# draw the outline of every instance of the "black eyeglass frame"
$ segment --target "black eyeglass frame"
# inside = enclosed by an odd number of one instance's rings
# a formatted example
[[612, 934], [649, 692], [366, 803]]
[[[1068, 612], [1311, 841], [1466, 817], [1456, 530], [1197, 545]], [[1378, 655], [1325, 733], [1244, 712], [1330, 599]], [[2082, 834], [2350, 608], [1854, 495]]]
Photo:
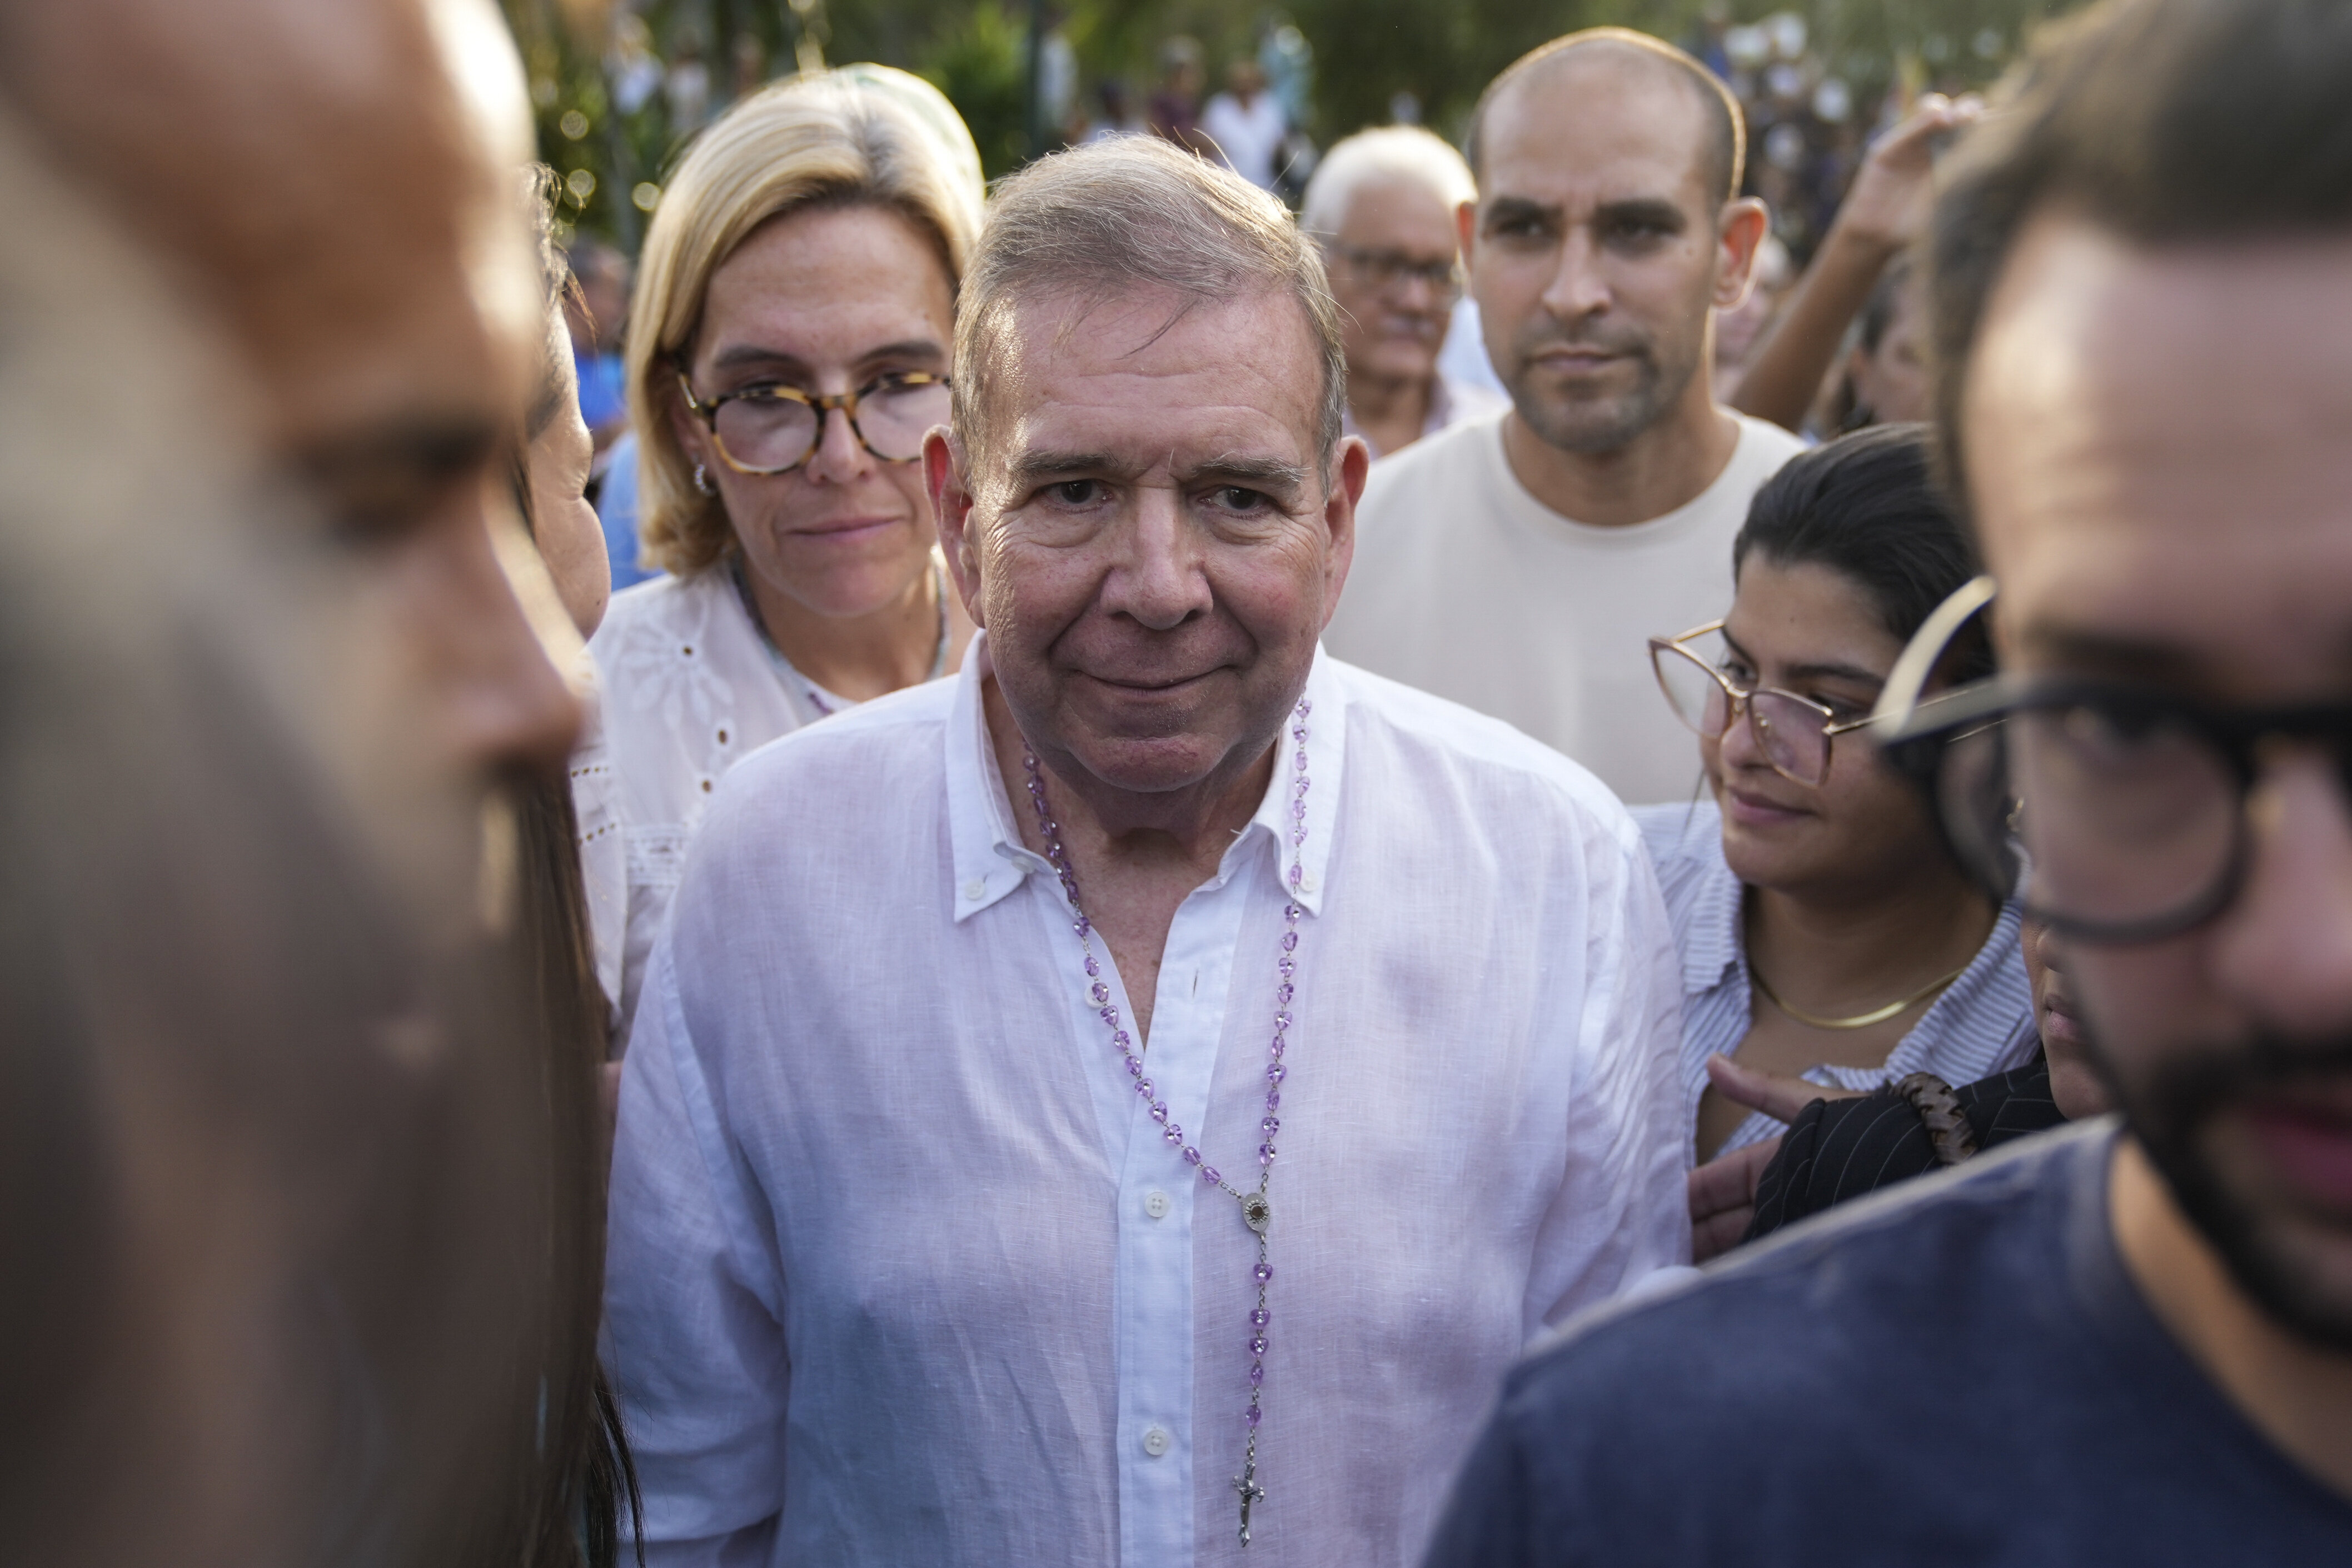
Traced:
[[[1654, 675], [1677, 718], [1703, 739], [1719, 740], [1744, 714], [1759, 751], [1772, 770], [1801, 787], [1818, 789], [1825, 785], [1835, 757], [1834, 746], [1824, 745], [1822, 777], [1816, 780], [1800, 778], [1774, 760], [1768, 733], [1770, 721], [1759, 718], [1753, 698], [1765, 694], [1794, 703], [1822, 717], [1820, 734], [1829, 742], [1842, 735], [1865, 729], [1878, 722], [1877, 711], [1860, 719], [1840, 720], [1834, 711], [1816, 700], [1777, 687], [1741, 687], [1683, 644], [1699, 637], [1721, 631], [1727, 622], [1718, 619], [1670, 638], [1647, 638]], [[1676, 654], [1708, 675], [1726, 694], [1727, 706], [1725, 725], [1712, 737], [1683, 718], [1666, 680], [1662, 655]]]
[[[2228, 851], [2209, 886], [2174, 909], [2130, 921], [2085, 919], [2036, 904], [2027, 891], [2025, 913], [2074, 940], [2104, 945], [2134, 945], [2181, 935], [2217, 917], [2241, 892], [2250, 860], [2247, 798], [2262, 775], [2265, 752], [2283, 743], [2322, 743], [2333, 753], [2346, 794], [2352, 798], [2352, 702], [2224, 709], [2160, 687], [2073, 675], [2000, 675], [1923, 699], [1918, 690], [1961, 625], [1992, 601], [1992, 580], [1982, 577], [1964, 589], [1930, 618], [1899, 663], [1878, 707], [1879, 743], [1890, 765], [1926, 792], [1939, 829], [1961, 862], [1997, 897], [2010, 897], [2025, 855], [2012, 831], [2025, 802], [2008, 795], [2002, 831], [2009, 865], [1987, 864], [1952, 828], [1941, 788], [1946, 758], [1955, 745], [2022, 713], [2079, 707], [2122, 719], [2128, 725], [2172, 725], [2192, 736], [2224, 764], [2238, 793]], [[1973, 601], [1963, 614], [1946, 616], [1965, 596]]]
[[[842, 411], [861, 447], [877, 461], [900, 465], [920, 460], [920, 452], [907, 457], [890, 456], [875, 450], [857, 422], [858, 402], [887, 388], [928, 386], [951, 387], [951, 377], [923, 372], [892, 372], [850, 392], [817, 395], [789, 385], [767, 384], [719, 395], [706, 403], [698, 399], [684, 369], [676, 371], [687, 409], [702, 422], [719, 455], [734, 471], [749, 476], [772, 476], [791, 472], [806, 464], [823, 444], [826, 414], [835, 410]], [[715, 427], [719, 411], [730, 402], [797, 402], [813, 410], [817, 423], [808, 451], [792, 464], [775, 467], [755, 467], [745, 465], [730, 453]]]

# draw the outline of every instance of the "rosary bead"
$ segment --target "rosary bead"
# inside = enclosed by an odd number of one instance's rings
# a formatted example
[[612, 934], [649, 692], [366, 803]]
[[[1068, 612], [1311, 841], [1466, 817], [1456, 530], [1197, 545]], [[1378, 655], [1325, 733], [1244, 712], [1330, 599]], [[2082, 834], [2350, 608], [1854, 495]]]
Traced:
[[1112, 1038], [1114, 1045], [1124, 1051], [1129, 1049], [1132, 1044], [1131, 1037], [1122, 1030], [1115, 1032]]
[[1204, 1185], [1216, 1186], [1221, 1184], [1221, 1176], [1215, 1167], [1204, 1164], [1200, 1168], [1200, 1175]]
[[1164, 1125], [1169, 1121], [1169, 1113], [1165, 1103], [1156, 1103], [1151, 1108], [1150, 1114], [1155, 1121]]
[[1258, 1156], [1262, 1166], [1271, 1166], [1276, 1155], [1275, 1146], [1270, 1143], [1260, 1145], [1258, 1151]]
[[1263, 1284], [1269, 1282], [1274, 1272], [1269, 1263], [1262, 1261], [1254, 1268], [1254, 1277], [1258, 1283]]
[[1142, 1071], [1142, 1063], [1140, 1059], [1129, 1054], [1125, 1059], [1127, 1068], [1132, 1077], [1139, 1078]]
[[1277, 988], [1276, 996], [1278, 1003], [1286, 1009], [1292, 1000], [1295, 994], [1294, 987], [1286, 980]]
[[1200, 1166], [1202, 1157], [1196, 1147], [1187, 1146], [1182, 1152], [1183, 1157], [1188, 1164], [1196, 1166]]
[[1264, 1367], [1262, 1364], [1253, 1364], [1248, 1375], [1250, 1385], [1255, 1389], [1262, 1385], [1265, 1375]]
[[1266, 1110], [1270, 1113], [1278, 1111], [1280, 1104], [1280, 1095], [1277, 1090], [1267, 1094], [1265, 1103]]
[[1138, 1092], [1148, 1101], [1153, 1097], [1154, 1088], [1151, 1081], [1148, 1079], [1140, 1079], [1135, 1086]]
[[[1304, 908], [1294, 901], [1286, 906], [1286, 919], [1294, 925], [1305, 913]], [[1286, 951], [1296, 946], [1295, 942], [1286, 942], [1285, 946]], [[1286, 935], [1291, 937], [1295, 937], [1297, 933], [1293, 931]]]
[[1183, 1141], [1183, 1135], [1181, 1126], [1171, 1122], [1162, 1135], [1166, 1142], [1172, 1147], [1181, 1146]]
[[1268, 1082], [1278, 1084], [1286, 1077], [1286, 1067], [1279, 1062], [1275, 1062], [1267, 1068], [1265, 1075]]
[[1245, 1415], [1245, 1423], [1253, 1431], [1262, 1424], [1262, 1414], [1258, 1404], [1253, 1403], [1248, 1408]]
[[1270, 1322], [1270, 1313], [1267, 1309], [1261, 1307], [1253, 1310], [1249, 1315], [1249, 1320], [1253, 1325], [1262, 1329]]
[[1097, 959], [1089, 952], [1085, 958], [1085, 971], [1090, 978], [1098, 978], [1101, 974]]
[[1262, 1131], [1270, 1136], [1279, 1131], [1280, 1124], [1276, 1116], [1269, 1114], [1262, 1120], [1261, 1126]]
[[1098, 1007], [1109, 1004], [1110, 994], [1106, 985], [1098, 980], [1090, 988], [1090, 995]]
[[1249, 1343], [1249, 1349], [1254, 1357], [1262, 1357], [1267, 1353], [1268, 1342], [1263, 1335], [1253, 1337]]

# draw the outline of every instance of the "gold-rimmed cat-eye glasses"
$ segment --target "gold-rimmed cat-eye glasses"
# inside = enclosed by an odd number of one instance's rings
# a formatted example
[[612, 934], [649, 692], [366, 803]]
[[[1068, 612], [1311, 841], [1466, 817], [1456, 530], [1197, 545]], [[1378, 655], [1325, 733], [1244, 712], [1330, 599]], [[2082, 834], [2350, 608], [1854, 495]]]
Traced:
[[904, 464], [919, 458], [926, 433], [949, 420], [950, 378], [922, 372], [894, 372], [847, 393], [819, 394], [784, 384], [764, 383], [702, 401], [682, 370], [677, 378], [687, 408], [705, 423], [719, 458], [737, 472], [751, 476], [773, 476], [792, 471], [806, 462], [820, 443], [825, 414], [840, 410], [861, 445], [877, 460]]
[[1827, 706], [1783, 689], [1741, 687], [1715, 663], [1690, 645], [1720, 633], [1725, 622], [1719, 619], [1670, 639], [1648, 638], [1651, 660], [1658, 683], [1677, 717], [1704, 739], [1717, 740], [1744, 706], [1754, 742], [1774, 770], [1797, 784], [1818, 788], [1827, 779], [1834, 737], [1865, 727], [1874, 721], [1869, 715], [1844, 720]]

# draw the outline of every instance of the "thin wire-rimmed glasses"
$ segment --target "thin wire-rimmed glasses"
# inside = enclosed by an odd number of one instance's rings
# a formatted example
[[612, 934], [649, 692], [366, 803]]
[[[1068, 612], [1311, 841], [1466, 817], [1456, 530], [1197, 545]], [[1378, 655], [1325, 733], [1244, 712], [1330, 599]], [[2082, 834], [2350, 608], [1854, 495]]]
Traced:
[[868, 453], [884, 462], [905, 463], [919, 459], [926, 433], [948, 420], [950, 378], [920, 372], [902, 372], [882, 377], [851, 392], [821, 395], [786, 385], [761, 385], [701, 401], [682, 370], [677, 378], [688, 409], [706, 424], [720, 458], [737, 472], [754, 476], [787, 473], [806, 462], [819, 443], [825, 413], [838, 409], [848, 421], [853, 434]]
[[1321, 242], [1327, 254], [1345, 266], [1349, 272], [1383, 295], [1398, 289], [1410, 279], [1424, 283], [1439, 301], [1449, 303], [1459, 297], [1463, 286], [1459, 263], [1454, 259], [1416, 259], [1399, 250], [1347, 245], [1333, 238]]
[[1873, 724], [1871, 716], [1843, 721], [1827, 706], [1780, 688], [1743, 688], [1735, 684], [1711, 661], [1688, 645], [1722, 631], [1720, 619], [1670, 639], [1648, 638], [1651, 659], [1659, 685], [1679, 719], [1704, 739], [1719, 739], [1743, 706], [1757, 747], [1775, 771], [1797, 784], [1817, 788], [1824, 782], [1831, 764], [1833, 737]]

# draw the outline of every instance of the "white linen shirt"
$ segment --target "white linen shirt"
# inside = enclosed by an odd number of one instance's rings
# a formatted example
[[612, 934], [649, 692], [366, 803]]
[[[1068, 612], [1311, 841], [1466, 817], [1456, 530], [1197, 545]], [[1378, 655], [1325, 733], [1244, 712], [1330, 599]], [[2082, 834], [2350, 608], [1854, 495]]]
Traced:
[[[1580, 768], [1500, 724], [1318, 655], [1312, 673], [1304, 906], [1272, 1202], [1270, 1321], [1254, 1546], [1236, 1542], [1255, 1241], [1231, 1197], [1204, 1186], [1150, 1119], [1090, 1003], [1068, 909], [1046, 862], [1022, 845], [985, 733], [982, 653], [953, 681], [895, 695], [784, 738], [731, 773], [699, 835], [650, 973], [625, 1076], [612, 1184], [606, 1351], [643, 1485], [649, 1561], [656, 1563], [1371, 1566], [1413, 1563], [1505, 1370], [1545, 1326], [1688, 1254], [1675, 958], [1650, 865], [1624, 810]], [[1187, 1134], [1237, 1186], [1254, 1186], [1284, 902], [1289, 767], [1209, 879], [1175, 913], [1158, 983], [1145, 1070]], [[1135, 1012], [1098, 941], [1114, 1006]]]
[[[633, 1018], [653, 943], [676, 890], [688, 845], [708, 810], [719, 778], [762, 745], [824, 716], [781, 668], [743, 603], [731, 574], [723, 565], [683, 578], [663, 576], [615, 594], [590, 645], [602, 689], [601, 801], [574, 786], [583, 821], [592, 809], [618, 827], [619, 853], [609, 865], [589, 861], [591, 925], [602, 968], [614, 954], [619, 985], [610, 992], [624, 1029]], [[607, 884], [616, 864], [625, 882], [617, 892]]]
[[[1633, 808], [1657, 870], [1682, 957], [1684, 1034], [1681, 1061], [1692, 1125], [1707, 1082], [1705, 1063], [1712, 1053], [1734, 1054], [1750, 1027], [1753, 1003], [1741, 926], [1744, 886], [1723, 857], [1720, 808], [1711, 802]], [[1879, 1067], [1815, 1065], [1800, 1076], [1824, 1088], [1872, 1091], [1916, 1071], [1932, 1071], [1955, 1087], [2002, 1072], [2029, 1061], [2041, 1045], [2021, 943], [2021, 905], [2014, 896], [2001, 906], [1991, 933], [1964, 972], [1935, 1000]], [[1745, 1119], [1717, 1152], [1718, 1155], [1785, 1132], [1788, 1124], [1758, 1111]]]

